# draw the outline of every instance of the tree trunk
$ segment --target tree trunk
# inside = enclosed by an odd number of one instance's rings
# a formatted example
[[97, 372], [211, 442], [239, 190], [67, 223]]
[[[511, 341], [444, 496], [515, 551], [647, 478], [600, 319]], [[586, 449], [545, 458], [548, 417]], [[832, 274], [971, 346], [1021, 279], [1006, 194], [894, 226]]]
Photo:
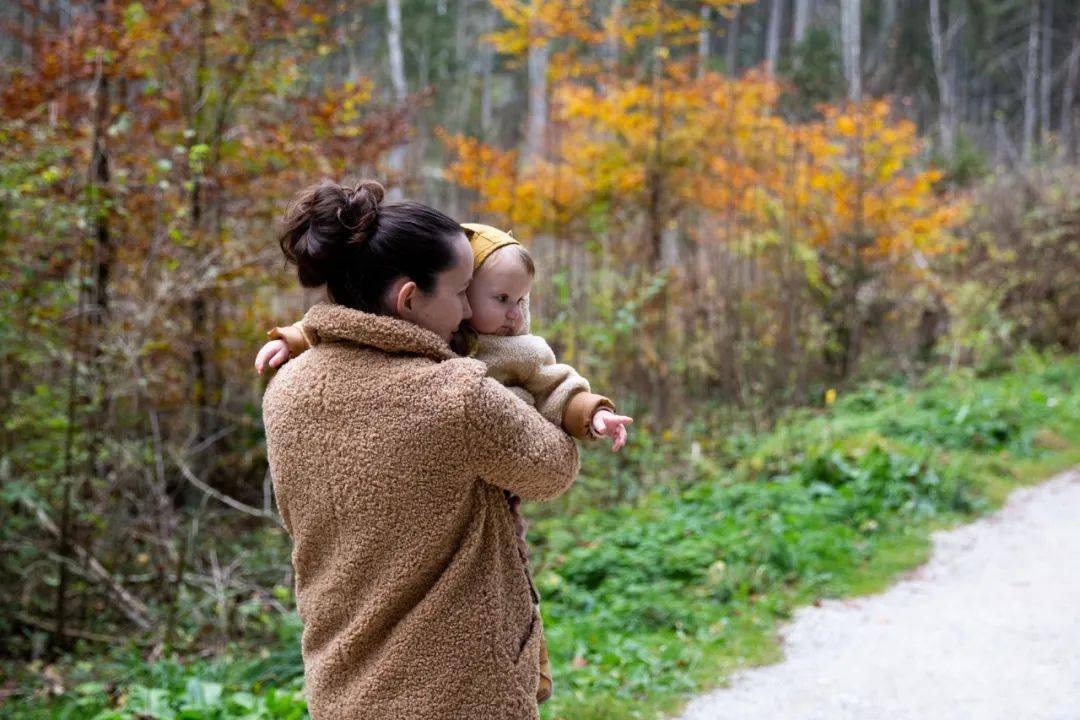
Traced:
[[[197, 288], [188, 305], [188, 317], [190, 325], [192, 384], [191, 398], [195, 411], [194, 446], [203, 446], [213, 433], [217, 418], [211, 407], [211, 389], [213, 380], [209, 348], [211, 334], [208, 326], [206, 288]], [[201, 4], [195, 82], [188, 126], [192, 131], [188, 147], [189, 153], [194, 145], [209, 141], [199, 133], [205, 125], [200, 114], [209, 110], [204, 103], [205, 77], [208, 73], [207, 42], [213, 30], [212, 0], [204, 0]], [[204, 191], [210, 188], [204, 177], [207, 169], [203, 168], [193, 174], [190, 204], [190, 226], [193, 237], [201, 241], [205, 226], [204, 216], [207, 205]], [[211, 448], [207, 446], [193, 464], [201, 475], [213, 465]]]
[[950, 55], [948, 44], [951, 38], [951, 31], [947, 35], [943, 32], [940, 12], [940, 0], [930, 0], [930, 33], [932, 56], [938, 88], [939, 102], [939, 128], [942, 153], [947, 160], [952, 160], [955, 147], [955, 108], [953, 84], [948, 59]]
[[407, 93], [401, 38], [401, 29], [402, 25], [400, 0], [387, 0], [388, 33], [387, 37], [391, 82], [395, 101], [400, 102], [405, 100]]
[[1042, 59], [1040, 75], [1040, 116], [1039, 125], [1041, 129], [1040, 138], [1045, 144], [1051, 130], [1051, 95], [1053, 82], [1052, 59], [1053, 46], [1052, 39], [1053, 0], [1045, 0], [1042, 12], [1042, 28], [1041, 43]]
[[528, 104], [523, 158], [528, 159], [542, 157], [546, 148], [547, 94], [547, 76], [550, 50], [547, 39], [542, 37], [533, 37], [530, 43], [527, 59], [528, 83]]
[[844, 72], [848, 90], [848, 101], [855, 103], [860, 102], [862, 93], [861, 86], [861, 5], [860, 0], [841, 0], [841, 20]]
[[[646, 165], [646, 185], [648, 189], [648, 203], [646, 214], [648, 253], [646, 271], [651, 279], [666, 271], [661, 264], [666, 230], [671, 219], [666, 196], [664, 142], [666, 127], [663, 55], [659, 50], [667, 48], [661, 23], [657, 22], [658, 31], [655, 38], [651, 72], [652, 112], [654, 127], [651, 150]], [[656, 366], [648, 370], [651, 376], [653, 393], [652, 408], [662, 423], [668, 416], [670, 395], [667, 380], [670, 345], [667, 341], [668, 315], [668, 292], [666, 283], [646, 305], [644, 309], [647, 320], [646, 331], [648, 336], [656, 345]]]
[[[401, 9], [400, 0], [387, 0], [387, 13], [388, 25], [387, 34], [388, 56], [390, 68], [391, 82], [395, 102], [399, 105], [404, 103], [407, 96], [407, 89], [404, 66], [401, 38]], [[402, 177], [405, 161], [405, 146], [399, 145], [390, 150], [387, 166], [394, 181], [388, 189], [388, 199], [397, 200], [403, 198]]]
[[769, 77], [774, 75], [780, 51], [780, 32], [784, 0], [771, 0], [768, 22], [766, 42], [765, 65], [766, 72]]
[[1075, 93], [1080, 77], [1080, 14], [1079, 12], [1073, 26], [1072, 39], [1072, 45], [1068, 61], [1062, 99], [1061, 114], [1061, 141], [1067, 158], [1075, 157], [1076, 142], [1074, 136], [1074, 107]]
[[72, 508], [75, 482], [73, 460], [75, 437], [75, 429], [78, 413], [77, 389], [79, 356], [83, 344], [84, 322], [83, 266], [80, 260], [78, 276], [78, 309], [75, 329], [71, 346], [71, 356], [68, 370], [67, 389], [68, 397], [61, 483], [62, 492], [59, 525], [57, 529], [58, 578], [55, 594], [54, 616], [55, 632], [49, 637], [49, 650], [57, 656], [67, 647], [66, 626], [68, 614], [68, 563], [73, 562], [72, 541]]
[[[107, 197], [111, 177], [107, 141], [110, 122], [110, 80], [105, 58], [99, 56], [95, 74], [93, 131], [87, 189], [94, 217], [91, 271], [93, 284], [90, 306], [87, 313], [91, 361], [92, 395], [84, 396], [76, 392], [77, 365], [84, 339], [84, 292], [82, 287], [78, 288], [79, 306], [76, 333], [73, 341], [69, 383], [68, 425], [65, 439], [63, 493], [58, 541], [60, 558], [55, 611], [55, 634], [49, 639], [53, 650], [66, 646], [68, 610], [68, 563], [71, 559], [71, 537], [73, 533], [72, 501], [81, 494], [83, 483], [75, 481], [73, 464], [74, 428], [77, 416], [76, 397], [79, 404], [87, 404], [96, 399], [96, 420], [90, 424], [90, 436], [87, 449], [88, 473], [93, 472], [101, 444], [99, 432], [104, 420], [104, 412], [106, 376], [100, 365], [101, 350], [104, 340], [101, 331], [108, 313], [109, 284], [114, 250], [109, 224]], [[99, 32], [104, 33], [110, 21], [106, 0], [96, 0], [94, 7], [95, 19]]]
[[794, 15], [792, 33], [792, 45], [796, 46], [804, 41], [809, 22], [809, 0], [794, 0]]
[[[493, 114], [493, 81], [494, 49], [490, 43], [483, 42], [480, 49], [481, 73], [481, 97], [480, 124], [481, 138], [486, 143], [491, 141]], [[495, 10], [489, 6], [484, 13], [484, 30], [485, 34], [492, 32], [496, 26]]]
[[606, 37], [604, 50], [605, 66], [610, 77], [614, 78], [618, 68], [620, 53], [620, 42], [619, 31], [624, 3], [624, 0], [612, 0], [609, 12], [608, 32]]
[[741, 10], [741, 5], [734, 8], [732, 16], [727, 26], [727, 30], [725, 42], [725, 69], [728, 75], [732, 76], [736, 75], [738, 69], [737, 66], [738, 59], [737, 54], [740, 26]]
[[698, 76], [701, 77], [708, 68], [708, 64], [711, 52], [711, 36], [712, 34], [711, 7], [707, 5], [703, 4], [700, 10], [700, 16], [701, 26], [698, 36], [698, 55], [697, 68]]
[[1030, 161], [1033, 154], [1037, 113], [1036, 84], [1038, 72], [1039, 44], [1040, 0], [1031, 0], [1029, 24], [1028, 28], [1027, 57], [1025, 76], [1022, 147], [1022, 157], [1025, 162]]
[[458, 0], [456, 5], [455, 14], [455, 35], [454, 56], [455, 66], [461, 67], [469, 49], [466, 47], [469, 39], [469, 14], [470, 0]]

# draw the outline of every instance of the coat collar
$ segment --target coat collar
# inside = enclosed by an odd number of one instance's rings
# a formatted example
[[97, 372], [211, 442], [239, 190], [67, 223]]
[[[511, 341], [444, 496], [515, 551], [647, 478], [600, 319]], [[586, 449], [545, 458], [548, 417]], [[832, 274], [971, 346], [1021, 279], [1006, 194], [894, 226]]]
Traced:
[[343, 341], [376, 348], [387, 352], [419, 355], [441, 360], [457, 357], [445, 341], [436, 334], [409, 321], [394, 317], [374, 314], [352, 309], [335, 303], [323, 302], [312, 307], [305, 316], [304, 322], [315, 330], [322, 341]]

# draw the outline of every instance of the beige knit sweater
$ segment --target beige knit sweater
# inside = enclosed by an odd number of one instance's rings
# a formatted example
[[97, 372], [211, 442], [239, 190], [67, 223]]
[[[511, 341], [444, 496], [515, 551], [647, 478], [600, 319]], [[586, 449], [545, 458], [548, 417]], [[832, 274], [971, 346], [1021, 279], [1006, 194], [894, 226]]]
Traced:
[[292, 540], [298, 610], [304, 625], [302, 647], [312, 720], [451, 720], [536, 720], [540, 623], [530, 597], [528, 581], [513, 542], [514, 530], [503, 488], [532, 501], [553, 498], [570, 488], [579, 466], [575, 441], [485, 374], [487, 368], [479, 361], [457, 357], [439, 337], [409, 322], [322, 303], [309, 310], [304, 321], [322, 340], [315, 348], [282, 367], [266, 389], [263, 404], [269, 462], [279, 511]]

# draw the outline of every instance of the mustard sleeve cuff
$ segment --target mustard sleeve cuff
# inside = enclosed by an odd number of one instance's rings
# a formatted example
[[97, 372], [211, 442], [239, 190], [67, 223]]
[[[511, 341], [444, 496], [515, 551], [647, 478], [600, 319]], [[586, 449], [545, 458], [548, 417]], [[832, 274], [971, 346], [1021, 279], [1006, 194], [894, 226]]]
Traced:
[[309, 349], [315, 344], [308, 336], [302, 320], [292, 325], [283, 327], [274, 327], [266, 333], [272, 339], [280, 339], [285, 341], [290, 353], [290, 357], [294, 358]]
[[599, 409], [608, 409], [615, 413], [615, 406], [608, 398], [594, 393], [583, 391], [577, 393], [570, 398], [564, 411], [562, 425], [564, 430], [575, 438], [583, 439], [596, 438], [591, 422], [594, 415]]

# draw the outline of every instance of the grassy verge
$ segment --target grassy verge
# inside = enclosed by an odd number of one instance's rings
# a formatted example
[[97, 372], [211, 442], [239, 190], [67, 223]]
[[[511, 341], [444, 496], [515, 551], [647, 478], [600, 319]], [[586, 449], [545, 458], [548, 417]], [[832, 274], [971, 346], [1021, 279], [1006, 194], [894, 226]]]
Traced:
[[[822, 598], [875, 592], [927, 557], [930, 531], [968, 520], [999, 506], [1010, 490], [1080, 462], [1080, 360], [1051, 360], [1025, 355], [1011, 373], [982, 379], [965, 372], [932, 375], [919, 387], [870, 383], [822, 408], [795, 411], [766, 436], [741, 437], [714, 426], [666, 442], [643, 436], [639, 447], [663, 449], [654, 456], [643, 454], [619, 472], [663, 473], [662, 483], [643, 483], [632, 499], [608, 508], [593, 507], [536, 518], [530, 532], [555, 677], [555, 696], [541, 708], [545, 719], [656, 718], [678, 710], [691, 695], [722, 682], [736, 668], [778, 660], [776, 629], [797, 607]], [[284, 618], [278, 648], [246, 649], [208, 661], [143, 663], [135, 650], [115, 651], [99, 662], [79, 661], [64, 667], [64, 694], [46, 703], [36, 700], [0, 710], [12, 718], [299, 718], [305, 716], [294, 617]], [[588, 470], [604, 466], [596, 455], [587, 459], [583, 491], [605, 480]]]
[[536, 529], [544, 561], [537, 572], [556, 675], [556, 694], [541, 713], [546, 719], [653, 718], [678, 710], [690, 695], [721, 683], [734, 668], [777, 660], [776, 628], [796, 607], [818, 599], [876, 592], [928, 557], [930, 531], [968, 520], [999, 506], [1013, 487], [1035, 481], [1080, 461], [1080, 382], [1080, 365], [1075, 358], [1049, 363], [1025, 356], [1013, 372], [984, 380], [965, 373], [932, 376], [918, 389], [878, 383], [865, 386], [822, 411], [799, 410], [734, 458], [713, 462], [707, 453], [692, 457], [694, 482], [658, 488], [638, 498], [634, 507], [579, 513], [569, 522], [552, 517]]

